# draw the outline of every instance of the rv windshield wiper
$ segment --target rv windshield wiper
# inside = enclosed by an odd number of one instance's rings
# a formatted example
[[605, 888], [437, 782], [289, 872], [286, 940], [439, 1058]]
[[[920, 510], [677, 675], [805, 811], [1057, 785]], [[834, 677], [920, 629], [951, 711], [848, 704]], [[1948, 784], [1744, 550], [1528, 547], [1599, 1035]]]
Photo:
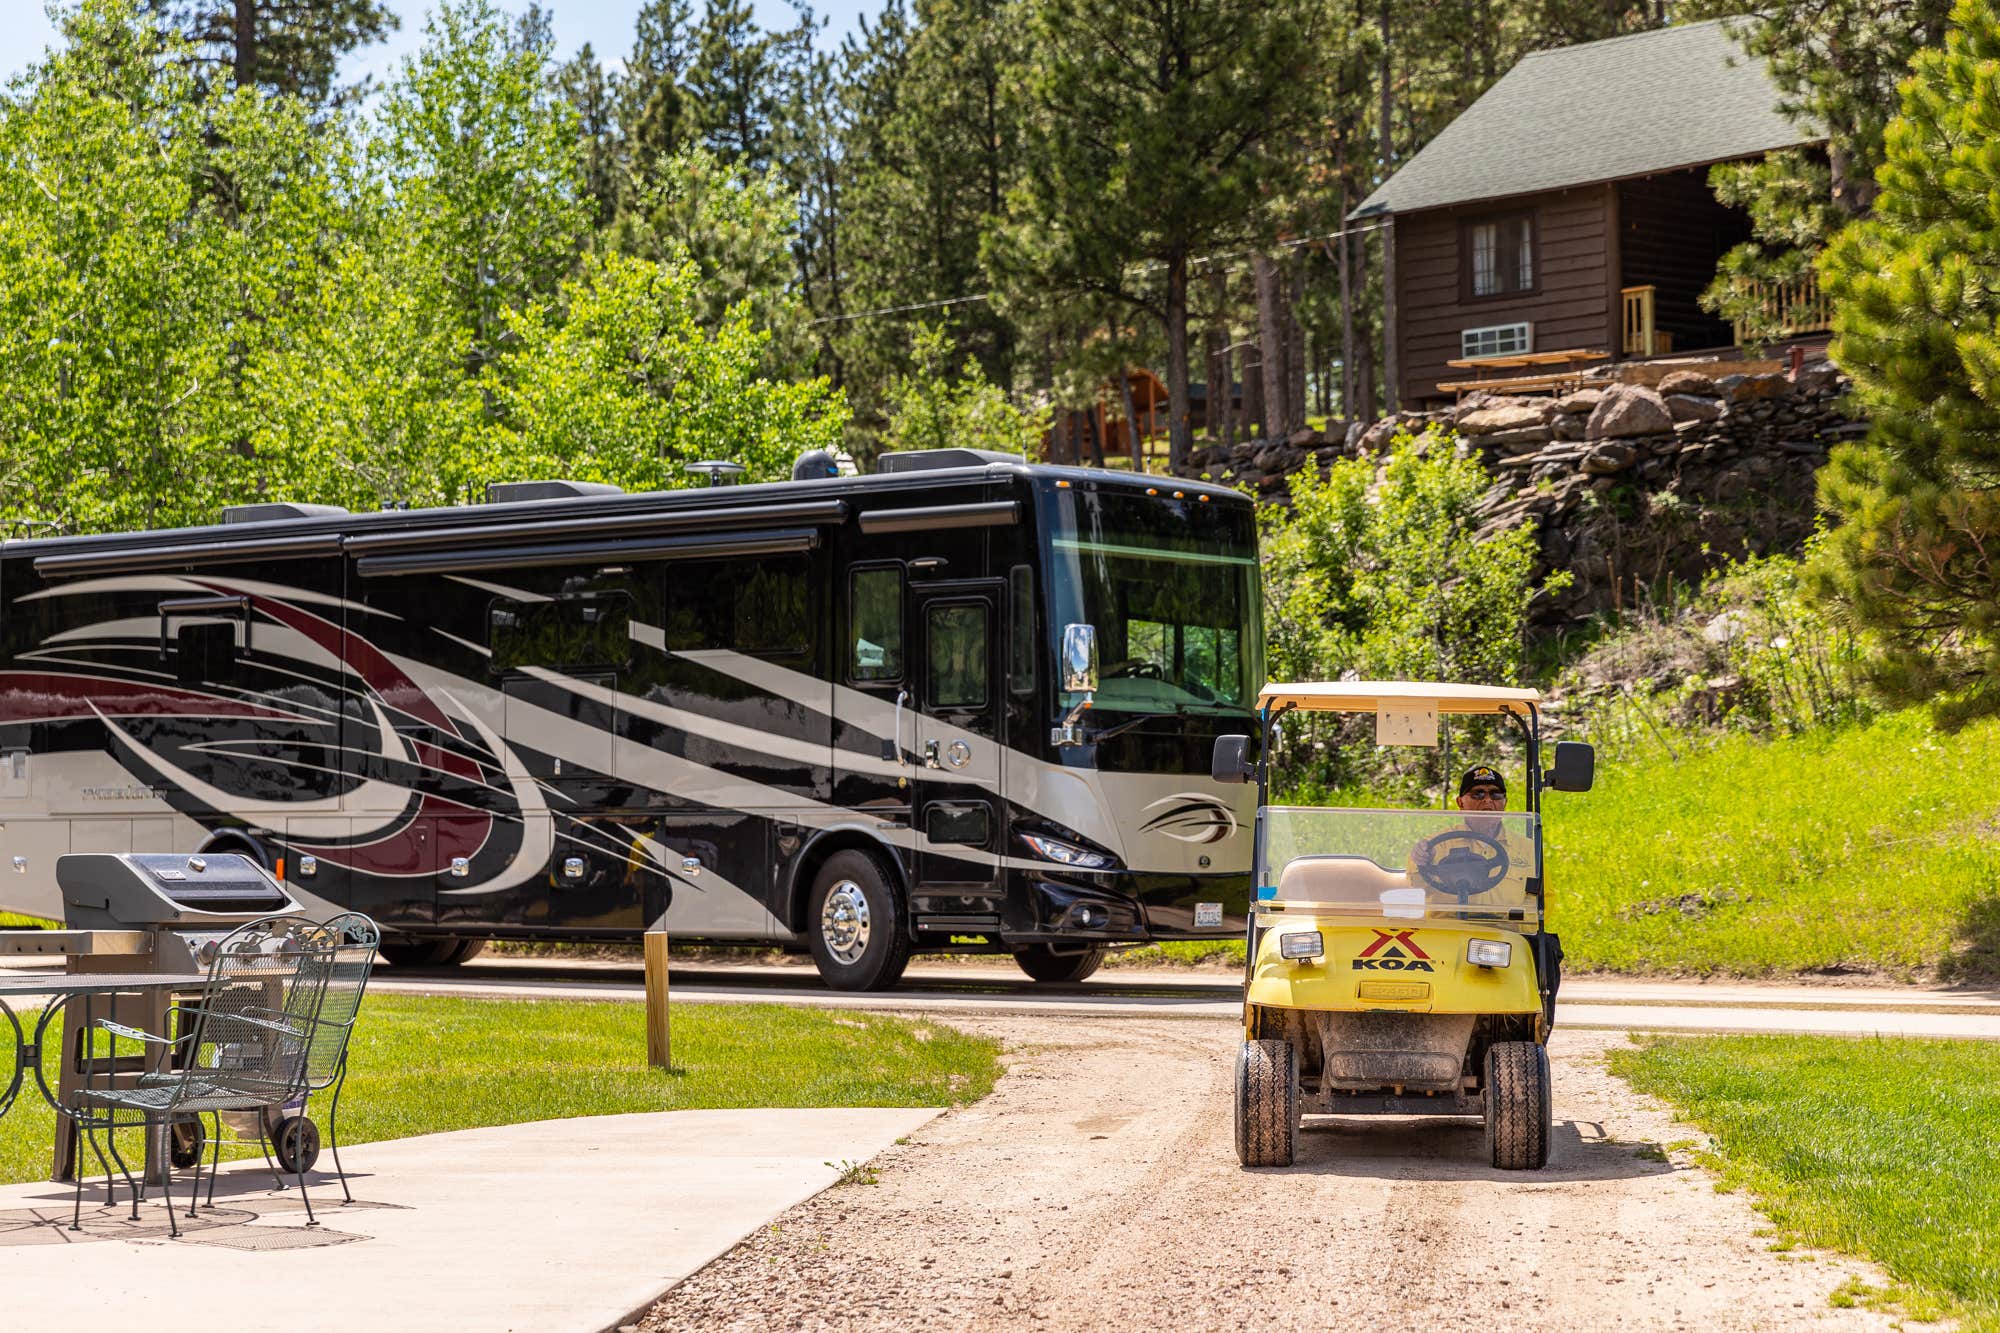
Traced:
[[1137, 726], [1152, 721], [1166, 719], [1177, 719], [1186, 715], [1189, 710], [1184, 706], [1178, 706], [1170, 711], [1139, 715], [1128, 719], [1093, 735], [1088, 739], [1094, 744], [1116, 736]]

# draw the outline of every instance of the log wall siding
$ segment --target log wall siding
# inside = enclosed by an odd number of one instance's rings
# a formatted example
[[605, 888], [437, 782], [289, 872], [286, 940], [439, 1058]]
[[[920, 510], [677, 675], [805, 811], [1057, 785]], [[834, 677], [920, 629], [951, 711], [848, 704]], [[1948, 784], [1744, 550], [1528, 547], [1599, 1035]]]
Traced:
[[[1411, 406], [1440, 399], [1437, 383], [1472, 377], [1445, 364], [1460, 357], [1462, 329], [1525, 321], [1533, 323], [1533, 351], [1579, 348], [1614, 350], [1618, 283], [1613, 271], [1611, 226], [1617, 195], [1608, 183], [1509, 200], [1395, 216], [1394, 222], [1397, 263], [1397, 324], [1403, 404]], [[1463, 294], [1460, 246], [1461, 224], [1481, 218], [1532, 210], [1536, 218], [1535, 290], [1520, 294], [1467, 301]]]
[[1655, 285], [1655, 327], [1672, 333], [1674, 352], [1725, 346], [1733, 341], [1733, 327], [1699, 309], [1698, 297], [1714, 277], [1717, 261], [1732, 247], [1750, 238], [1747, 214], [1719, 203], [1707, 185], [1707, 167], [1622, 182], [1618, 185], [1622, 276], [1620, 286]]

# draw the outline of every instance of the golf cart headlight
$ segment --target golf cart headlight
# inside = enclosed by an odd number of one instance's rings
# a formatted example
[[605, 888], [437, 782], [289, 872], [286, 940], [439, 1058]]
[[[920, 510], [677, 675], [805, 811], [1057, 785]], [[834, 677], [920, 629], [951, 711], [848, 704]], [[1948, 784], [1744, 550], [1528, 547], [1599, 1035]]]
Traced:
[[1467, 956], [1470, 963], [1477, 966], [1491, 968], [1507, 968], [1511, 959], [1511, 942], [1475, 939], [1469, 942]]
[[1108, 868], [1115, 863], [1111, 856], [1090, 850], [1050, 837], [1023, 833], [1023, 839], [1033, 851], [1044, 859], [1072, 867], [1088, 869]]
[[1290, 932], [1281, 935], [1279, 941], [1279, 951], [1282, 958], [1289, 960], [1317, 958], [1324, 953], [1323, 939], [1320, 931]]

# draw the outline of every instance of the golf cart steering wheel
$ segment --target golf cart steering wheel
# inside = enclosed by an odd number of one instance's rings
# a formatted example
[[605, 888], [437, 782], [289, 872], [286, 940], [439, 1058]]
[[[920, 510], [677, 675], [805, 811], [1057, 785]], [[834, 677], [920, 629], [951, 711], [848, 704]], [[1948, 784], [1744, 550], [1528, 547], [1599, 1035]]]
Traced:
[[1428, 850], [1428, 858], [1417, 857], [1416, 873], [1431, 888], [1456, 898], [1461, 906], [1467, 905], [1472, 897], [1484, 894], [1497, 887], [1505, 878], [1510, 867], [1510, 857], [1505, 847], [1498, 839], [1467, 829], [1455, 829], [1426, 839], [1420, 846]]

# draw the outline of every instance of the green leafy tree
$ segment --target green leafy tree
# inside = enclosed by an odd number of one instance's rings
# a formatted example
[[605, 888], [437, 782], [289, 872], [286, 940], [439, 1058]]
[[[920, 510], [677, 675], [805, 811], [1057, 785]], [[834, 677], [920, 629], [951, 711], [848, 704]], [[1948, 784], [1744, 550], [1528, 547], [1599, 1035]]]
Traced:
[[157, 27], [128, 0], [86, 0], [59, 18], [66, 43], [15, 80], [0, 113], [0, 464], [0, 512], [27, 530], [90, 531], [211, 520], [217, 504], [252, 490], [260, 462], [247, 428], [242, 389], [317, 297], [318, 255], [338, 220], [331, 173], [339, 135], [313, 131], [304, 104], [247, 89], [216, 98], [199, 98], [185, 43]]
[[886, 450], [916, 450], [961, 447], [1027, 454], [1037, 449], [1046, 426], [1045, 414], [1026, 411], [1015, 405], [1002, 388], [988, 381], [975, 358], [967, 357], [955, 378], [950, 371], [950, 342], [941, 327], [921, 325], [915, 340], [912, 374], [897, 378], [887, 396], [887, 426], [881, 441]]
[[753, 329], [747, 306], [737, 306], [718, 323], [710, 322], [700, 271], [691, 261], [658, 263], [616, 253], [591, 259], [555, 300], [512, 319], [522, 349], [501, 397], [509, 438], [502, 451], [513, 476], [531, 470], [610, 481], [635, 490], [689, 485], [684, 463], [716, 457], [741, 462], [755, 480], [782, 480], [799, 451], [838, 446], [847, 421], [844, 401], [824, 378], [796, 381], [772, 380], [763, 370], [768, 333]]
[[1901, 115], [1887, 127], [1874, 216], [1839, 233], [1820, 263], [1835, 310], [1834, 357], [1854, 379], [1856, 405], [1872, 424], [1867, 440], [1838, 447], [1820, 476], [1821, 500], [1838, 519], [1817, 568], [1821, 587], [1844, 605], [1873, 642], [1876, 683], [1895, 701], [1930, 701], [1949, 724], [2000, 710], [2000, 472], [2000, 297], [1991, 275], [2000, 268], [2000, 14], [1991, 0], [1960, 0], [1942, 48], [1920, 52], [1901, 91]]

